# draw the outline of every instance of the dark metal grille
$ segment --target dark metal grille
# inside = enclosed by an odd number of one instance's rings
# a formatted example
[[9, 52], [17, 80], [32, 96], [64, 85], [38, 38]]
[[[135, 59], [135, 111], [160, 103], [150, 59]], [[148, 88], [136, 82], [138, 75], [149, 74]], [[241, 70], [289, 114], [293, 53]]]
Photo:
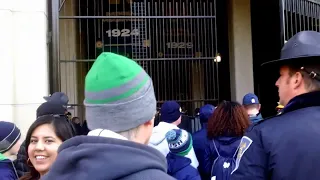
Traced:
[[320, 19], [320, 1], [316, 0], [282, 0], [283, 14], [282, 18], [283, 26], [284, 42], [285, 42], [298, 32], [306, 30], [311, 30], [320, 32], [320, 25], [319, 27]]
[[[59, 90], [66, 92], [75, 106], [81, 106], [83, 99], [84, 78], [94, 61], [101, 52], [114, 52], [131, 58], [138, 62], [149, 74], [153, 80], [157, 99], [159, 103], [168, 100], [177, 100], [188, 113], [205, 103], [216, 103], [219, 98], [218, 82], [219, 84], [218, 69], [219, 63], [215, 60], [217, 45], [216, 6], [214, 0], [99, 0], [60, 0], [59, 7], [59, 55], [58, 59], [59, 69]], [[79, 114], [82, 109], [78, 109], [75, 113]]]

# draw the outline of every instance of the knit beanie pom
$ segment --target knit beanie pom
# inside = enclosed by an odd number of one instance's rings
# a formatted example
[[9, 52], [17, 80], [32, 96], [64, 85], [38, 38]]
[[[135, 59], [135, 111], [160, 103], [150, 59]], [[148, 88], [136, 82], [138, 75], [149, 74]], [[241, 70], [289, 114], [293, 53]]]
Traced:
[[174, 141], [176, 138], [177, 133], [175, 131], [171, 130], [172, 131], [168, 131], [166, 134], [166, 138], [168, 142]]

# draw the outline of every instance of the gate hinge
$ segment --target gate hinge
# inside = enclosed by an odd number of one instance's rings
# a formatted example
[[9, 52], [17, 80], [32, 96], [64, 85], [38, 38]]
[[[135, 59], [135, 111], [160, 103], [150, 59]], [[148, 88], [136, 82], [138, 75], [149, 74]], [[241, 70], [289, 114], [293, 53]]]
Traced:
[[52, 32], [50, 31], [51, 32], [47, 32], [47, 44], [51, 43], [52, 41]]

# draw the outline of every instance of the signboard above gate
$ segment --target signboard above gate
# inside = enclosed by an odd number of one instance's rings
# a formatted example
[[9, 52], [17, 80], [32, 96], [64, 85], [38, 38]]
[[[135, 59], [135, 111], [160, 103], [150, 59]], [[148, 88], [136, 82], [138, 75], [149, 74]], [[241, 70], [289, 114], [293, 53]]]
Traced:
[[191, 2], [182, 0], [178, 1], [168, 0], [149, 1], [135, 0], [109, 0], [109, 3], [104, 3], [103, 8], [97, 8], [103, 10], [102, 14], [107, 17], [112, 15], [112, 18], [107, 18], [99, 20], [97, 25], [95, 25], [95, 34], [98, 34], [95, 43], [99, 45], [99, 54], [103, 51], [110, 51], [125, 55], [135, 59], [170, 59], [197, 58], [210, 58], [214, 59], [216, 46], [216, 32], [214, 12], [212, 11], [215, 3], [205, 0], [200, 0], [196, 2]]

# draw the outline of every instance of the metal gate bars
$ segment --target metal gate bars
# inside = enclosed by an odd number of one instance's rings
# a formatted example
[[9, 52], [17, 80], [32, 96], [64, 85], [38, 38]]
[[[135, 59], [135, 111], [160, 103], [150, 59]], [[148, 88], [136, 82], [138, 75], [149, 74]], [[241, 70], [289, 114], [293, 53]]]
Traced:
[[320, 32], [320, 1], [318, 0], [281, 0], [282, 10], [282, 20], [283, 38], [284, 42], [285, 42], [298, 32], [306, 30], [311, 30]]
[[215, 0], [99, 0], [56, 0], [53, 4], [53, 13], [56, 23], [53, 29], [53, 40], [56, 41], [55, 46], [58, 80], [56, 84], [56, 89], [67, 93], [73, 105], [77, 106], [75, 113], [82, 115], [82, 110], [84, 78], [95, 59], [102, 52], [113, 52], [127, 56], [135, 60], [149, 73], [153, 80], [157, 99], [161, 103], [167, 100], [177, 100], [190, 114], [196, 108], [205, 103], [215, 103], [219, 100], [218, 79], [218, 63], [214, 58], [217, 54], [217, 45], [216, 5]]

